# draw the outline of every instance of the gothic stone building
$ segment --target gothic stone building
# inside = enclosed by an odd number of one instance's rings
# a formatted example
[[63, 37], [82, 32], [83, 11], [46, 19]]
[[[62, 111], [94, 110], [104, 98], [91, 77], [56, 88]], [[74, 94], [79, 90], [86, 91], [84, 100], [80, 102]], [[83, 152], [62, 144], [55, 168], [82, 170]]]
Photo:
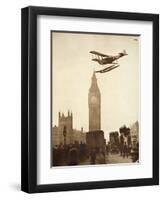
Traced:
[[72, 113], [68, 112], [68, 115], [66, 116], [63, 114], [59, 113], [58, 116], [58, 126], [54, 126], [53, 128], [52, 135], [52, 140], [53, 148], [55, 145], [66, 144], [73, 144], [76, 142], [81, 143], [85, 143], [91, 148], [96, 148], [96, 147], [100, 148], [104, 148], [105, 142], [104, 136], [104, 132], [101, 129], [101, 96], [99, 88], [97, 83], [97, 79], [94, 71], [91, 80], [91, 84], [88, 95], [88, 99], [89, 117], [89, 132], [85, 133], [82, 128], [80, 131], [78, 130], [73, 129], [73, 117]]
[[133, 123], [131, 127], [130, 127], [131, 141], [132, 143], [137, 142], [139, 142], [139, 124], [137, 120], [134, 124]]
[[86, 137], [82, 127], [80, 131], [79, 130], [73, 129], [73, 115], [68, 110], [68, 113], [66, 117], [62, 112], [62, 115], [59, 111], [58, 118], [58, 126], [54, 126], [52, 130], [52, 142], [53, 148], [56, 144], [57, 146], [61, 144], [61, 145], [68, 144], [74, 144], [76, 142], [80, 144], [81, 143], [85, 143], [86, 141]]
[[100, 91], [98, 87], [97, 80], [95, 73], [94, 71], [92, 78], [91, 86], [89, 90], [88, 98], [89, 114], [89, 131], [91, 131], [100, 130], [101, 128], [101, 96]]
[[92, 76], [90, 90], [89, 88], [88, 99], [89, 117], [89, 132], [87, 132], [86, 137], [86, 141], [87, 145], [91, 148], [101, 148], [103, 149], [105, 144], [104, 133], [101, 129], [101, 96], [99, 88], [97, 83], [97, 79], [95, 73], [95, 71]]

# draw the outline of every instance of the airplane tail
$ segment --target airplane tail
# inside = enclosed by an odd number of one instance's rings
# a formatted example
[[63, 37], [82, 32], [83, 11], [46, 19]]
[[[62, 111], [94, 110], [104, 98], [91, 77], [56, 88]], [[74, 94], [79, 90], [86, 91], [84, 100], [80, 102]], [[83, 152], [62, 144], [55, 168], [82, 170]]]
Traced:
[[126, 50], [123, 50], [123, 54], [126, 55], [127, 55], [127, 54]]

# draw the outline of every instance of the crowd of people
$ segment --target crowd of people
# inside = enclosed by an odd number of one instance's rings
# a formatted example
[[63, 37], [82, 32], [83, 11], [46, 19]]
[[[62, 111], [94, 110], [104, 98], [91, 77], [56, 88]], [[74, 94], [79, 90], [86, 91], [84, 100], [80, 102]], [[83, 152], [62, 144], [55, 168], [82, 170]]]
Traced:
[[134, 148], [131, 144], [131, 138], [129, 137], [125, 137], [121, 136], [119, 136], [118, 143], [113, 142], [109, 141], [103, 148], [95, 147], [97, 148], [91, 148], [86, 145], [87, 144], [82, 143], [78, 143], [66, 145], [61, 144], [57, 146], [57, 145], [53, 148], [52, 157], [53, 162], [53, 166], [61, 166], [76, 165], [84, 163], [85, 161], [89, 161], [89, 164], [105, 164], [106, 162], [106, 155], [108, 158], [110, 154], [118, 154], [124, 158], [128, 158], [129, 156], [132, 158], [133, 162], [137, 161], [139, 157], [139, 152], [138, 150], [139, 146], [138, 142], [134, 144]]
[[117, 138], [110, 141], [108, 143], [106, 146], [106, 150], [107, 154], [111, 153], [112, 154], [119, 154], [124, 158], [128, 158], [130, 156], [132, 158], [133, 162], [136, 162], [138, 160], [139, 156], [139, 144], [137, 140], [131, 142], [131, 137], [130, 135], [124, 136], [124, 134], [121, 134], [121, 135], [117, 137]]
[[57, 144], [53, 149], [53, 155], [52, 153], [53, 159], [53, 166], [59, 166], [72, 165], [76, 165], [80, 162], [84, 161], [88, 156], [88, 150], [86, 144], [82, 143], [79, 144], [77, 143], [74, 144], [64, 145], [61, 144], [57, 146]]
[[106, 153], [103, 148], [92, 148], [90, 152], [90, 164], [105, 164], [106, 162]]
[[61, 144], [57, 146], [57, 144], [53, 149], [53, 154], [52, 152], [53, 160], [53, 166], [59, 166], [76, 165], [81, 164], [85, 162], [86, 160], [89, 161], [89, 164], [104, 164], [105, 162], [105, 150], [101, 148], [92, 148], [90, 149], [87, 145], [82, 143], [81, 144], [75, 143], [77, 144], [63, 145]]

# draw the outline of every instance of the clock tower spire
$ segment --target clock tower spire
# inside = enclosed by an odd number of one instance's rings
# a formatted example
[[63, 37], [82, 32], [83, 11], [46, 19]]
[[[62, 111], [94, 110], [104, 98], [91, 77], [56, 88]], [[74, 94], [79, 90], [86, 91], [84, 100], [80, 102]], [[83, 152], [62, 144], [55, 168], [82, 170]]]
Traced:
[[91, 83], [91, 86], [89, 90], [88, 98], [89, 114], [89, 131], [100, 130], [101, 128], [101, 96], [99, 88], [97, 82], [97, 80], [95, 72], [93, 72]]

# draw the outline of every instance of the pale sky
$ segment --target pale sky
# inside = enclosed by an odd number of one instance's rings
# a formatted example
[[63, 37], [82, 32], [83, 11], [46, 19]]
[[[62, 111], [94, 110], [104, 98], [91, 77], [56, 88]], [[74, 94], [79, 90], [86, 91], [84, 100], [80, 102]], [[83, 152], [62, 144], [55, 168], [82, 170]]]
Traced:
[[53, 125], [58, 125], [58, 111], [63, 112], [67, 115], [68, 110], [72, 111], [73, 115], [73, 128], [80, 130], [83, 126], [84, 131], [88, 131], [88, 93], [91, 83], [91, 78], [94, 70], [100, 70], [106, 66], [101, 66], [97, 63], [91, 60], [92, 57], [89, 51], [98, 51], [105, 54], [116, 55], [124, 49], [129, 54], [119, 59], [120, 67], [106, 73], [97, 73], [96, 75], [98, 84], [101, 94], [101, 128], [105, 133], [107, 139], [109, 131], [117, 131], [123, 124], [130, 125], [139, 119], [139, 70], [140, 66], [139, 49], [139, 36], [110, 35], [94, 34], [69, 33], [53, 32], [52, 35], [52, 119]]

